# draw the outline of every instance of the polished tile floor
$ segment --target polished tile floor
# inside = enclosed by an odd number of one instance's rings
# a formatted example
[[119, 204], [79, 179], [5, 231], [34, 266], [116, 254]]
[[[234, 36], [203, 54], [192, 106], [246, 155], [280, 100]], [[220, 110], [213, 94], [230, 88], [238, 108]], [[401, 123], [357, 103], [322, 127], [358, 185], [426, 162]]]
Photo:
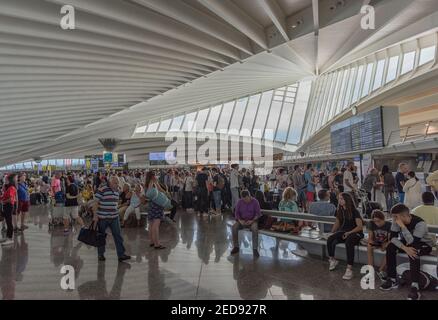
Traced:
[[[400, 289], [390, 292], [382, 292], [378, 290], [362, 290], [360, 286], [360, 271], [356, 268], [354, 280], [346, 282], [341, 279], [344, 270], [343, 266], [333, 272], [328, 272], [328, 263], [317, 257], [298, 257], [291, 252], [297, 247], [294, 243], [282, 242], [276, 252], [274, 239], [262, 235], [260, 239], [260, 258], [253, 261], [250, 232], [241, 232], [241, 251], [239, 256], [230, 257], [231, 243], [230, 229], [227, 225], [227, 218], [200, 218], [190, 213], [178, 213], [176, 223], [162, 223], [161, 238], [167, 249], [158, 251], [150, 248], [146, 229], [127, 228], [123, 230], [127, 253], [134, 256], [130, 263], [118, 264], [112, 239], [108, 237], [107, 262], [98, 262], [96, 249], [77, 242], [77, 233], [64, 236], [62, 227], [49, 231], [48, 224], [48, 209], [44, 206], [32, 207], [28, 221], [29, 229], [15, 237], [14, 247], [1, 247], [0, 272], [0, 285], [3, 299], [380, 299], [404, 299], [407, 293], [406, 289]], [[61, 269], [63, 265], [72, 265], [75, 271], [75, 290], [65, 290], [61, 289]], [[438, 292], [424, 292], [423, 299], [438, 299]], [[381, 283], [376, 279], [376, 288]]]

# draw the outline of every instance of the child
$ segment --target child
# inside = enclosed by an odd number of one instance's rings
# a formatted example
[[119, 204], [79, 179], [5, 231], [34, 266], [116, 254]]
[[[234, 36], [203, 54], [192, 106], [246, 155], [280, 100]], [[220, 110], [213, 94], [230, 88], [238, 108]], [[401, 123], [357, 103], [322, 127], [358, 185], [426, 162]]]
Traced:
[[[372, 215], [372, 219], [369, 223], [368, 228], [369, 232], [368, 245], [368, 265], [374, 266], [374, 249], [378, 248], [382, 251], [385, 251], [388, 244], [389, 244], [389, 240], [391, 225], [390, 221], [385, 221], [385, 216], [383, 212], [379, 210], [373, 210]], [[385, 271], [386, 265], [386, 257], [384, 257], [379, 268], [377, 274], [382, 281], [386, 279], [386, 275]]]

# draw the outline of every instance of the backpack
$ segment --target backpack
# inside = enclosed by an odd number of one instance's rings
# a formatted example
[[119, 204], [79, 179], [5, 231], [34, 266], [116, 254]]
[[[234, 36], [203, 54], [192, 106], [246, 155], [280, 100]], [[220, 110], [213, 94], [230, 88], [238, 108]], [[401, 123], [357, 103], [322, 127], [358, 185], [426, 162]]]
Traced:
[[[429, 265], [425, 264], [421, 266], [419, 279], [418, 284], [420, 290], [436, 290], [438, 283], [438, 279], [431, 274], [436, 274], [436, 265]], [[400, 285], [411, 285], [411, 273], [409, 263], [404, 263], [397, 266], [397, 273], [400, 279]]]
[[218, 175], [218, 179], [217, 186], [218, 189], [223, 189], [225, 186], [225, 182], [224, 178], [220, 175]]

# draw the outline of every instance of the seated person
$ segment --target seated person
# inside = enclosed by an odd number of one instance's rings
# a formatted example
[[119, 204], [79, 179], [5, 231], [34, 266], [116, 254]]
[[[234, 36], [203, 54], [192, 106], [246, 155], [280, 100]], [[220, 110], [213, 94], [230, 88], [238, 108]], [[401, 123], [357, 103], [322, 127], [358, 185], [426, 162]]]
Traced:
[[238, 231], [243, 228], [250, 228], [252, 234], [253, 254], [255, 258], [259, 258], [258, 245], [258, 223], [257, 221], [261, 215], [260, 206], [257, 200], [251, 196], [248, 190], [241, 191], [241, 199], [237, 202], [235, 210], [235, 217], [236, 221], [232, 228], [233, 248], [230, 254], [235, 254], [239, 253]]
[[273, 203], [266, 201], [265, 196], [263, 192], [259, 190], [257, 190], [255, 194], [255, 197], [256, 199], [259, 203], [261, 209], [264, 210], [272, 210], [272, 204]]
[[[298, 206], [296, 202], [297, 194], [296, 190], [291, 187], [287, 187], [283, 192], [282, 199], [279, 203], [278, 208], [279, 211], [290, 212], [299, 212]], [[304, 223], [293, 220], [286, 219], [282, 218], [284, 219], [280, 219], [280, 223], [272, 227], [275, 230], [286, 231], [290, 231], [293, 233], [298, 233], [303, 225]]]
[[[336, 212], [336, 208], [330, 201], [330, 194], [327, 189], [323, 189], [318, 192], [319, 201], [310, 203], [309, 208], [309, 214], [320, 216], [335, 216]], [[330, 232], [332, 228], [332, 224], [324, 224], [320, 223], [320, 232], [326, 233]]]
[[422, 199], [423, 205], [421, 205], [413, 209], [412, 213], [417, 216], [424, 220], [426, 224], [431, 225], [438, 225], [438, 207], [434, 206], [435, 197], [434, 197], [433, 193], [429, 192], [424, 192], [422, 195]]
[[127, 209], [130, 203], [130, 199], [132, 195], [131, 188], [129, 184], [127, 183], [125, 183], [122, 188], [122, 192], [120, 193], [119, 200], [119, 206], [118, 204], [119, 213], [121, 220], [124, 221], [124, 216]]
[[[385, 217], [384, 213], [380, 210], [373, 210], [370, 221], [367, 227], [369, 231], [368, 243], [367, 247], [368, 261], [368, 265], [374, 266], [374, 249], [378, 248], [382, 251], [385, 251], [389, 243], [389, 240], [391, 224], [389, 221], [385, 221]], [[383, 258], [377, 274], [381, 280], [386, 280], [386, 275], [384, 271], [386, 267], [386, 258]]]
[[393, 220], [390, 231], [390, 243], [387, 247], [386, 252], [387, 270], [388, 278], [379, 288], [383, 290], [390, 290], [398, 287], [396, 266], [397, 268], [397, 253], [401, 252], [405, 252], [409, 257], [411, 276], [411, 288], [408, 297], [409, 300], [419, 300], [421, 296], [419, 290], [420, 262], [420, 256], [427, 255], [432, 251], [432, 242], [428, 233], [427, 224], [419, 217], [411, 214], [409, 208], [402, 204], [397, 204], [391, 208], [391, 213]]
[[336, 221], [332, 229], [332, 235], [327, 240], [327, 247], [329, 258], [329, 270], [331, 271], [335, 269], [338, 263], [338, 262], [335, 258], [335, 248], [338, 243], [345, 243], [347, 255], [347, 268], [343, 278], [345, 280], [351, 280], [353, 277], [353, 271], [352, 269], [354, 261], [355, 251], [355, 246], [358, 245], [363, 237], [363, 222], [359, 212], [356, 208], [354, 201], [350, 193], [343, 192], [339, 194], [338, 198], [339, 204], [336, 214]]

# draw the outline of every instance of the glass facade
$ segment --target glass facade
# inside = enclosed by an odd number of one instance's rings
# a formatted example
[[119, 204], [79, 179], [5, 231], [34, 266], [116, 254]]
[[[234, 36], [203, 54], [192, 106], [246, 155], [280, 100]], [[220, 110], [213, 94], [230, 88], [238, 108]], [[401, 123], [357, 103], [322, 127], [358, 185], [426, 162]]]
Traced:
[[251, 95], [199, 110], [188, 112], [184, 115], [180, 115], [147, 124], [143, 122], [138, 124], [133, 135], [140, 137], [145, 134], [181, 130], [185, 132], [206, 130], [219, 133], [226, 132], [242, 136], [251, 136], [286, 144], [297, 145], [301, 139], [304, 122], [312, 85], [312, 81], [304, 81], [299, 83]]
[[[360, 59], [340, 68], [321, 75], [313, 81], [304, 129], [302, 138], [299, 143], [305, 142], [334, 118], [352, 106], [358, 104], [372, 96], [380, 94], [384, 90], [410, 78], [419, 70], [430, 68], [436, 63], [437, 39], [436, 34], [431, 34], [418, 39], [410, 40], [402, 44], [398, 44]], [[288, 140], [289, 143], [296, 143], [294, 139]], [[299, 119], [299, 113], [296, 114]]]

